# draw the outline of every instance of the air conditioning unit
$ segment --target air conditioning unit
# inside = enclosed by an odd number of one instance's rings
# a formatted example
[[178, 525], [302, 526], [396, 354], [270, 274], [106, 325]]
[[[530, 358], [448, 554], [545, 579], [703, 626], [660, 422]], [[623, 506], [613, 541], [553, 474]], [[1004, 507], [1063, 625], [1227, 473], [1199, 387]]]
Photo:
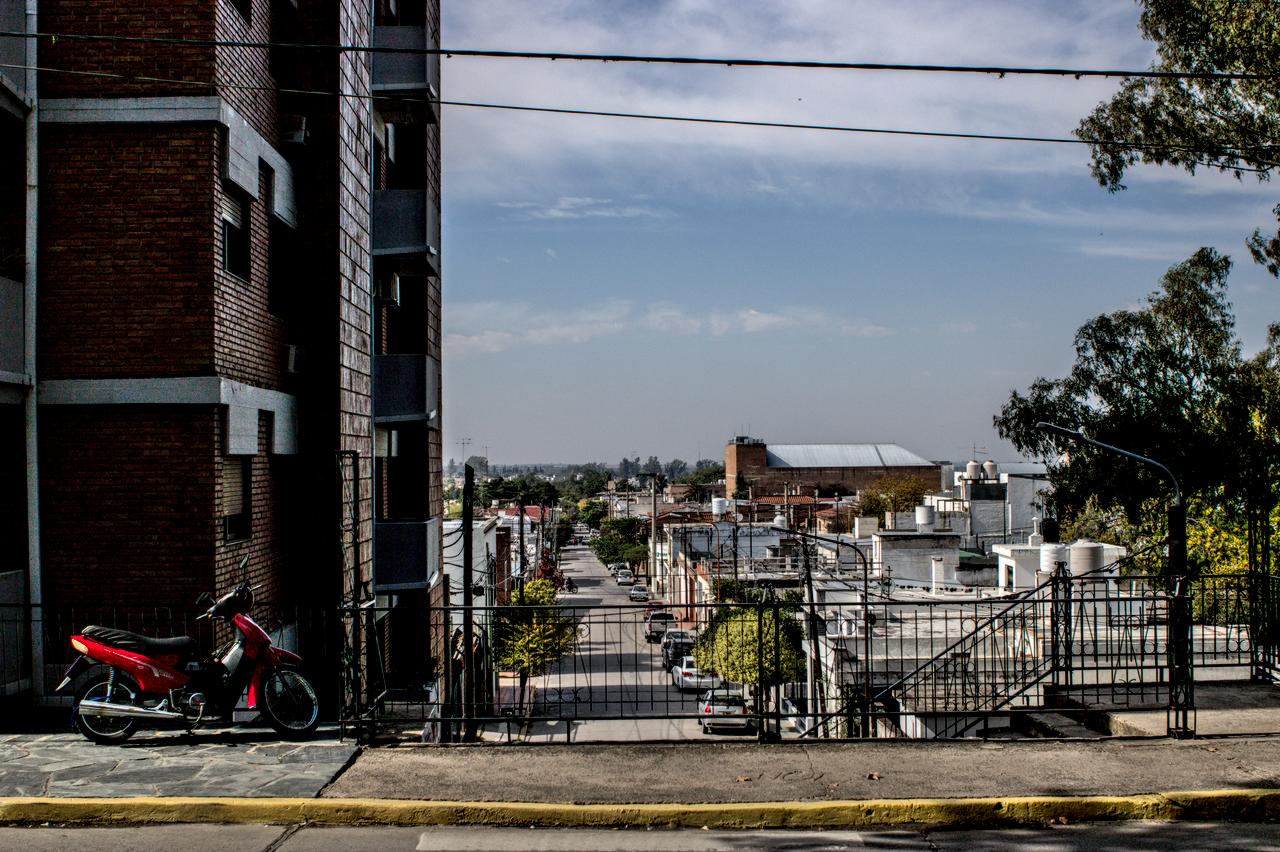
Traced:
[[284, 348], [285, 354], [285, 368], [287, 373], [294, 374], [301, 372], [302, 356], [301, 349], [298, 345], [290, 344], [286, 344]]
[[379, 298], [383, 304], [392, 307], [396, 307], [400, 306], [400, 276], [396, 273], [392, 273], [385, 278], [381, 279], [379, 286]]
[[306, 143], [308, 137], [307, 122], [306, 116], [293, 114], [284, 114], [280, 116], [282, 142], [302, 145]]

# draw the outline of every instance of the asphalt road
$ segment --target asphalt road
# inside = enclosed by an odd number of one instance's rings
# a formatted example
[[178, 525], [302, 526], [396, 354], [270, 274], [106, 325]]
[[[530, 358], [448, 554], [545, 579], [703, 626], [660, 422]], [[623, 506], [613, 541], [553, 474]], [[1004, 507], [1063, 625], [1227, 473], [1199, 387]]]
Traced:
[[[579, 586], [576, 595], [562, 595], [561, 602], [574, 607], [581, 624], [577, 651], [559, 661], [555, 668], [536, 682], [535, 715], [559, 717], [573, 721], [532, 721], [525, 729], [523, 739], [527, 742], [685, 740], [692, 739], [740, 739], [728, 733], [703, 734], [696, 719], [698, 693], [677, 691], [663, 662], [659, 643], [648, 643], [644, 634], [644, 605], [629, 601], [630, 586], [620, 586], [587, 546], [565, 548], [561, 563], [563, 572]], [[662, 717], [682, 714], [689, 718], [667, 719]]]
[[184, 852], [212, 852], [216, 850], [262, 850], [266, 852], [358, 852], [362, 850], [518, 850], [524, 852], [539, 850], [736, 850], [836, 850], [859, 849], [928, 850], [1018, 850], [1022, 852], [1065, 852], [1101, 849], [1170, 852], [1189, 850], [1258, 850], [1280, 852], [1280, 834], [1274, 824], [1129, 822], [1044, 828], [936, 831], [754, 831], [531, 829], [471, 827], [349, 827], [222, 825], [180, 825], [104, 828], [0, 828], [0, 849], [22, 849], [26, 852], [110, 849], [114, 852], [152, 852], [157, 849], [180, 849]]

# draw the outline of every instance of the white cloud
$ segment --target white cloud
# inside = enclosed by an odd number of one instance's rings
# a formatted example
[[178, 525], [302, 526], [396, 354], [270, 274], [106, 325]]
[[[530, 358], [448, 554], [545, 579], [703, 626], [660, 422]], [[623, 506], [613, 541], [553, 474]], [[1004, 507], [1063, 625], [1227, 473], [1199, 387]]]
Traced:
[[954, 322], [946, 322], [941, 325], [941, 329], [945, 332], [951, 334], [972, 334], [977, 332], [978, 327], [974, 322], [968, 321], [956, 321]]
[[546, 255], [553, 260], [558, 258], [557, 252], [553, 249], [548, 247], [545, 250]]
[[[1005, 0], [966, 5], [962, 15], [951, 0], [907, 0], [892, 4], [852, 4], [844, 0], [798, 0], [784, 4], [748, 0], [729, 5], [692, 0], [647, 4], [604, 4], [575, 0], [472, 0], [445, 6], [444, 46], [638, 54], [651, 53], [987, 65], [1146, 66], [1153, 53], [1136, 32], [1137, 6], [1106, 0], [1031, 3]], [[553, 186], [565, 188], [565, 198], [607, 203], [600, 187], [628, 188], [642, 183], [661, 196], [675, 187], [691, 193], [768, 192], [778, 184], [766, 178], [724, 181], [727, 173], [753, 170], [760, 162], [810, 173], [855, 166], [937, 174], [1082, 170], [1086, 155], [1084, 147], [917, 139], [828, 132], [720, 126], [449, 107], [445, 129], [453, 192], [501, 196]], [[1119, 86], [1115, 80], [819, 70], [703, 67], [453, 57], [443, 63], [445, 99], [853, 126], [1065, 136], [1091, 108]], [[549, 216], [571, 216], [573, 208], [550, 207]]]
[[841, 326], [841, 334], [845, 336], [871, 338], [887, 337], [893, 334], [893, 330], [885, 326], [869, 322], [849, 322]]
[[764, 311], [752, 308], [747, 308], [732, 312], [713, 312], [709, 321], [709, 326], [714, 336], [721, 336], [735, 332], [747, 334], [798, 328], [804, 328], [812, 332], [823, 330], [829, 327], [830, 321], [827, 315], [820, 311], [805, 309], [789, 309], [776, 312]]
[[889, 336], [893, 330], [868, 320], [833, 317], [824, 311], [810, 308], [788, 308], [777, 310], [746, 308], [730, 312], [714, 310], [704, 317], [696, 310], [668, 301], [656, 302], [638, 310], [627, 300], [616, 300], [562, 310], [535, 310], [527, 304], [488, 302], [456, 303], [445, 313], [445, 348], [447, 357], [471, 354], [489, 354], [525, 346], [586, 344], [605, 336], [633, 333], [687, 336], [708, 333], [717, 337], [799, 331], [807, 335], [833, 335], [873, 338]]
[[692, 316], [683, 308], [668, 301], [650, 305], [641, 322], [642, 327], [656, 332], [673, 335], [693, 335], [702, 330], [704, 324], [702, 320]]

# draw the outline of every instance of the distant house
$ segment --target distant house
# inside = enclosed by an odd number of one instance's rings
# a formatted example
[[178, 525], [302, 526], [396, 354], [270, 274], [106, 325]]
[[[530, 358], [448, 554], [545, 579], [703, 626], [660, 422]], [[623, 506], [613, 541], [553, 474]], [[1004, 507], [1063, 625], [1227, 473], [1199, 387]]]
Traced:
[[787, 494], [813, 496], [815, 490], [852, 494], [888, 475], [918, 476], [926, 481], [931, 489], [950, 486], [942, 481], [943, 464], [926, 459], [895, 444], [884, 443], [767, 445], [764, 441], [745, 436], [732, 438], [725, 450], [726, 496], [749, 493], [752, 498]]

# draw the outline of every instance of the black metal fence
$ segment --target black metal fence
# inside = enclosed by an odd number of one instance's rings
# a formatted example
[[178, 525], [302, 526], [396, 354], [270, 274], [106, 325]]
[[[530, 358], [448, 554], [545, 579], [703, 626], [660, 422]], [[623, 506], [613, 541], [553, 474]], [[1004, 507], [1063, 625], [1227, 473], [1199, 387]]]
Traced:
[[[819, 585], [808, 601], [799, 590], [778, 590], [759, 600], [656, 608], [646, 604], [462, 607], [411, 603], [324, 609], [260, 605], [254, 616], [282, 645], [298, 652], [321, 693], [325, 715], [364, 739], [403, 732], [440, 741], [519, 736], [527, 740], [679, 739], [746, 734], [762, 738], [948, 737], [1026, 731], [1034, 714], [1053, 708], [1164, 706], [1170, 702], [1171, 589], [1164, 578], [1102, 574], [1074, 577], [1064, 572], [1035, 588], [1016, 595], [917, 591], [863, 595], [860, 586]], [[7, 691], [47, 692], [74, 656], [68, 638], [90, 622], [157, 636], [192, 635], [209, 651], [232, 637], [226, 626], [196, 618], [197, 608], [109, 608], [90, 605], [70, 607], [0, 606], [0, 668]], [[1196, 680], [1280, 677], [1280, 576], [1206, 575], [1189, 584], [1190, 649]], [[44, 667], [36, 671], [31, 655], [31, 636], [43, 638]], [[477, 640], [469, 650], [459, 640], [469, 617]]]

